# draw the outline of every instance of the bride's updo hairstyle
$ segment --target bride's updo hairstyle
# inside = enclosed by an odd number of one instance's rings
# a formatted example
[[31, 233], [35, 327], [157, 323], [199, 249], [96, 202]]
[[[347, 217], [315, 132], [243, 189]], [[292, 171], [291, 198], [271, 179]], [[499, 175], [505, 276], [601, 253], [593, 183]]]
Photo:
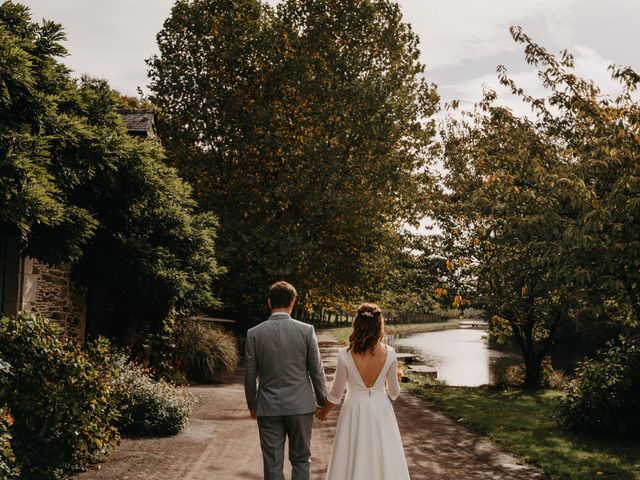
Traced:
[[353, 321], [353, 331], [349, 338], [349, 348], [347, 349], [359, 354], [363, 354], [366, 352], [373, 354], [378, 343], [382, 341], [384, 337], [384, 322], [381, 309], [376, 305], [369, 303], [364, 303], [358, 307], [356, 316]]

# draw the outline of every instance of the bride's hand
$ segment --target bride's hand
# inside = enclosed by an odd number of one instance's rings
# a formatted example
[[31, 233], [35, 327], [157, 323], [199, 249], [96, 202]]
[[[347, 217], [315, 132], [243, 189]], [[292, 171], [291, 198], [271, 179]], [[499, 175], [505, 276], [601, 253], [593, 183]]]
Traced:
[[404, 369], [401, 367], [400, 366], [397, 370], [397, 376], [399, 381], [401, 381], [404, 375]]

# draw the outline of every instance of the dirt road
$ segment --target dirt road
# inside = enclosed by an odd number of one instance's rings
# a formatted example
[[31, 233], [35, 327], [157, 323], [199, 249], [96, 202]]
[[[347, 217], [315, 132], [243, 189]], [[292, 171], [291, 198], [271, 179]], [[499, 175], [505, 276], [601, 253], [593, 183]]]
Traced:
[[[262, 463], [256, 422], [249, 418], [245, 404], [241, 376], [227, 378], [225, 384], [193, 387], [192, 391], [200, 400], [186, 430], [178, 436], [166, 438], [125, 439], [108, 461], [74, 477], [73, 480], [213, 480], [262, 479]], [[412, 395], [403, 392], [394, 405], [404, 444], [412, 480], [531, 480], [541, 476], [535, 469], [517, 464], [514, 458], [502, 452], [489, 442], [474, 435]], [[312, 480], [322, 480], [326, 471], [338, 414], [333, 414], [329, 421], [314, 423], [312, 446]], [[320, 331], [318, 335], [328, 378], [332, 378], [338, 345], [329, 332]], [[288, 467], [285, 474], [290, 479]]]

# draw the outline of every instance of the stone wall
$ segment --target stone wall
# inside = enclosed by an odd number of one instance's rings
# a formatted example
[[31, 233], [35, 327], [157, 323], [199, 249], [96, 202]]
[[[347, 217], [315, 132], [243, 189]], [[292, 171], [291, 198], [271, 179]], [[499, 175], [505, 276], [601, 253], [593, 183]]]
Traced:
[[24, 259], [23, 270], [23, 299], [22, 310], [30, 311], [41, 315], [59, 324], [64, 329], [65, 335], [73, 337], [81, 341], [85, 339], [86, 317], [86, 293], [84, 289], [77, 286], [71, 279], [69, 266], [50, 266], [28, 256]]

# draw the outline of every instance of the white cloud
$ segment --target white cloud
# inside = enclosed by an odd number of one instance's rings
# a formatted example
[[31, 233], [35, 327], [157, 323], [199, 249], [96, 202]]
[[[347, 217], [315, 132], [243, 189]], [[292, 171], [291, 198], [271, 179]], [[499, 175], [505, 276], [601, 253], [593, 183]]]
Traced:
[[[421, 39], [422, 60], [428, 66], [427, 76], [441, 84], [443, 98], [465, 97], [478, 98], [482, 80], [495, 81], [495, 63], [503, 63], [516, 55], [521, 58], [521, 47], [513, 42], [508, 33], [508, 26], [519, 24], [539, 42], [554, 51], [574, 44], [579, 66], [600, 84], [605, 83], [606, 71], [598, 52], [607, 51], [608, 55], [638, 66], [640, 62], [634, 39], [635, 31], [629, 27], [640, 11], [634, 0], [612, 0], [615, 7], [605, 8], [596, 0], [399, 0], [406, 21], [411, 23]], [[32, 8], [35, 19], [48, 18], [62, 23], [69, 37], [68, 48], [71, 55], [64, 60], [78, 75], [84, 73], [107, 78], [114, 87], [132, 95], [137, 87], [148, 85], [144, 60], [157, 51], [155, 36], [169, 14], [173, 0], [20, 0]], [[451, 86], [452, 78], [469, 80]], [[275, 6], [279, 0], [266, 0]]]
[[571, 8], [578, 0], [467, 0], [430, 1], [422, 0], [400, 0], [405, 20], [411, 24], [420, 37], [423, 60], [431, 71], [459, 64], [467, 60], [474, 60], [514, 50], [518, 48], [510, 37], [508, 30], [510, 26], [538, 22], [546, 26], [551, 32], [565, 33], [571, 14]]
[[[515, 96], [506, 88], [499, 84], [497, 73], [488, 73], [463, 82], [452, 84], [444, 84], [439, 86], [439, 91], [443, 101], [448, 102], [455, 99], [462, 100], [462, 107], [469, 106], [481, 99], [483, 87], [495, 90], [498, 94], [499, 102], [520, 115], [530, 114], [530, 107], [522, 102], [519, 98]], [[577, 46], [568, 50], [574, 54], [575, 64], [575, 73], [579, 76], [592, 80], [599, 86], [604, 94], [614, 96], [620, 93], [620, 85], [611, 78], [608, 66], [614, 62], [599, 54], [597, 50], [591, 47]], [[537, 97], [548, 96], [540, 81], [537, 70], [532, 66], [524, 70], [510, 72], [509, 77], [528, 94]]]
[[34, 20], [49, 19], [63, 24], [68, 37], [67, 47], [71, 54], [64, 61], [78, 76], [85, 73], [108, 79], [114, 88], [129, 94], [135, 94], [136, 87], [148, 85], [144, 60], [157, 51], [155, 37], [169, 13], [174, 0], [110, 0], [101, 2], [82, 0], [23, 0], [32, 10]]
[[585, 46], [575, 46], [572, 50], [575, 61], [575, 70], [578, 75], [591, 80], [601, 89], [604, 94], [613, 95], [619, 94], [621, 90], [620, 84], [611, 78], [611, 73], [607, 68], [615, 62], [613, 60], [605, 58], [594, 48]]

